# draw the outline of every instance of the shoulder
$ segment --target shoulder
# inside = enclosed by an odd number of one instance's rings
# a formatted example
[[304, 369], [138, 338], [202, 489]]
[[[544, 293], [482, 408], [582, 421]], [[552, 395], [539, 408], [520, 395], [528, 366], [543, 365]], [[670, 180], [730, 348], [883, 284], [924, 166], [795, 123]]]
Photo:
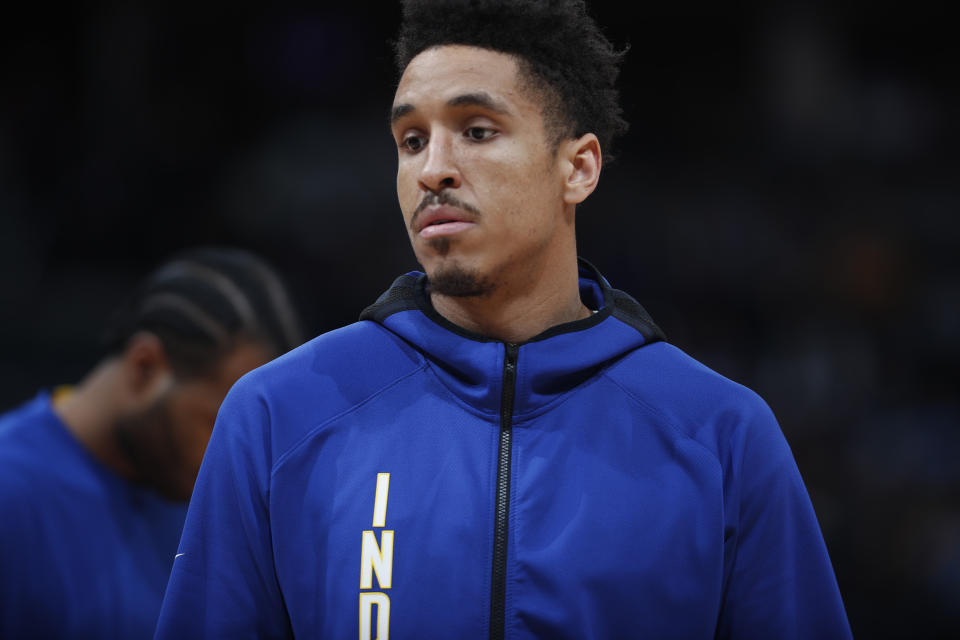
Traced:
[[658, 342], [636, 350], [609, 369], [607, 375], [615, 380], [631, 393], [664, 412], [694, 420], [700, 420], [713, 416], [718, 412], [768, 410], [764, 401], [752, 390], [725, 377], [696, 360], [678, 348], [665, 342]]
[[4, 513], [4, 524], [0, 529], [4, 538], [33, 524], [33, 518], [41, 503], [40, 495], [45, 493], [49, 484], [50, 457], [55, 457], [46, 436], [49, 410], [49, 399], [42, 395], [0, 416], [0, 513]]
[[725, 448], [730, 440], [749, 431], [758, 430], [780, 435], [779, 427], [767, 403], [754, 391], [719, 374], [676, 347], [664, 342], [658, 342], [636, 350], [608, 369], [606, 374], [638, 403], [686, 437], [697, 440], [716, 453]]
[[32, 400], [0, 416], [0, 484], [6, 486], [28, 474], [37, 467], [46, 467], [49, 463], [44, 460], [54, 455], [55, 443], [51, 441], [50, 432], [55, 419], [49, 404], [49, 396], [42, 394]]
[[425, 362], [419, 352], [394, 334], [374, 322], [361, 321], [321, 335], [265, 365], [246, 374], [233, 386], [222, 405], [218, 421], [246, 422], [259, 431], [266, 425], [270, 431], [271, 449], [279, 455], [309, 431], [329, 419], [361, 403], [397, 381], [423, 368]]
[[238, 393], [258, 395], [270, 401], [292, 400], [298, 402], [321, 395], [328, 401], [331, 392], [342, 395], [347, 402], [358, 400], [362, 396], [420, 367], [423, 359], [416, 350], [387, 330], [373, 322], [361, 321], [321, 335], [242, 377], [234, 387]]
[[41, 393], [35, 397], [5, 412], [0, 415], [0, 439], [7, 441], [21, 437], [19, 433], [25, 424], [28, 429], [30, 424], [45, 420], [51, 414], [49, 394]]

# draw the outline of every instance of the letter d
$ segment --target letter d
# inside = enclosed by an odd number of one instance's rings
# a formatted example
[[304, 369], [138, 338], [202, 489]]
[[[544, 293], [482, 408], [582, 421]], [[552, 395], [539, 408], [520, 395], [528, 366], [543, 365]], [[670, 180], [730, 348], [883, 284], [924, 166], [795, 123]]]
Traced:
[[[359, 594], [359, 640], [389, 640], [389, 629], [390, 601], [388, 596], [381, 592], [365, 592]], [[377, 605], [376, 624], [376, 638], [371, 637], [371, 622], [373, 605]]]

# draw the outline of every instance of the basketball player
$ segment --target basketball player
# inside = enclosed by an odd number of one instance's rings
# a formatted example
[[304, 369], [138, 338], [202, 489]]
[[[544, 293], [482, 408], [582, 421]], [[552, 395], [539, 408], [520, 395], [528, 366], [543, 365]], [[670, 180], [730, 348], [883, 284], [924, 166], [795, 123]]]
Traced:
[[247, 376], [230, 391], [218, 419], [190, 510], [158, 627], [158, 638], [461, 638], [837, 639], [851, 636], [841, 598], [809, 498], [786, 442], [769, 408], [757, 395], [711, 371], [671, 345], [640, 305], [576, 256], [575, 209], [595, 190], [611, 139], [624, 128], [613, 84], [620, 58], [577, 0], [409, 0], [398, 42], [399, 81], [391, 111], [391, 130], [398, 152], [397, 193], [411, 243], [424, 272], [404, 275], [354, 325], [326, 334]]
[[77, 386], [44, 393], [0, 418], [0, 638], [124, 639], [151, 638], [196, 476], [221, 400], [239, 376], [300, 343], [298, 320], [276, 273], [254, 255], [235, 249], [202, 249], [185, 252], [151, 274], [114, 319], [104, 357]]

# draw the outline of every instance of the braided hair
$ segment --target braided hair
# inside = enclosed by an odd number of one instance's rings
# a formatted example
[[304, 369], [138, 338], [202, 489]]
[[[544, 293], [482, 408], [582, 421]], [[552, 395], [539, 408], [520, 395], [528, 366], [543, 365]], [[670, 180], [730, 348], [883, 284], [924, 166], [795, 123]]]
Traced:
[[142, 331], [153, 333], [161, 342], [174, 373], [182, 377], [202, 376], [211, 372], [234, 346], [243, 341], [257, 342], [267, 347], [277, 356], [300, 344], [303, 338], [298, 315], [278, 274], [266, 263], [255, 255], [241, 249], [212, 247], [192, 249], [180, 253], [151, 273], [116, 313], [105, 337], [106, 356], [115, 355], [123, 351], [131, 337]]

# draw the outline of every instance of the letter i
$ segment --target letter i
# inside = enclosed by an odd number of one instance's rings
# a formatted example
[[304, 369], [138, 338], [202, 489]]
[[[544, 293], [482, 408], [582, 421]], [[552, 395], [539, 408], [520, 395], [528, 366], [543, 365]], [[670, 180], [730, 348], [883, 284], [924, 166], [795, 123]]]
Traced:
[[385, 523], [390, 477], [390, 473], [377, 473], [377, 479], [373, 520], [372, 527], [384, 527]]

